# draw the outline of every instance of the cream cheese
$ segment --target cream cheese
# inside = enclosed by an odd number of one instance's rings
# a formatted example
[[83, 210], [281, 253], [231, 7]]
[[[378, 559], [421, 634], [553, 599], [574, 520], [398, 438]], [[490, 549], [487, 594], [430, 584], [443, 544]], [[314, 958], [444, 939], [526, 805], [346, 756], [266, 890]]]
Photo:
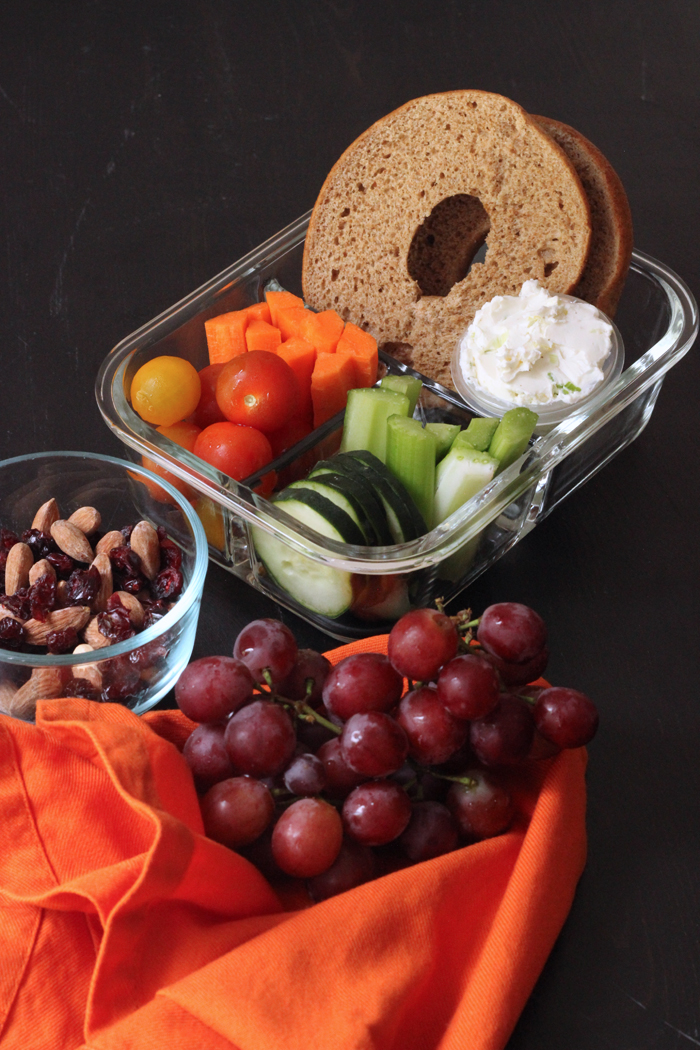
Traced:
[[492, 395], [515, 405], [540, 406], [561, 403], [572, 404], [589, 395], [604, 378], [602, 367], [613, 346], [613, 326], [597, 308], [581, 300], [559, 295], [552, 295], [535, 279], [524, 283], [518, 296], [496, 296], [477, 311], [460, 344], [459, 361], [464, 377]]

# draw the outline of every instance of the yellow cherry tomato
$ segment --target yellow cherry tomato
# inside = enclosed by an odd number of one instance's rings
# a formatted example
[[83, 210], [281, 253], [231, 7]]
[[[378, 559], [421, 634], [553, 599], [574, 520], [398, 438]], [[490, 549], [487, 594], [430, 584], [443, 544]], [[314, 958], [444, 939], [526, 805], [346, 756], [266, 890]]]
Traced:
[[181, 421], [195, 411], [201, 395], [201, 382], [197, 371], [192, 364], [185, 359], [173, 356], [160, 356], [141, 366], [132, 380], [131, 389], [131, 398], [134, 409], [145, 421], [157, 426], [169, 427]]

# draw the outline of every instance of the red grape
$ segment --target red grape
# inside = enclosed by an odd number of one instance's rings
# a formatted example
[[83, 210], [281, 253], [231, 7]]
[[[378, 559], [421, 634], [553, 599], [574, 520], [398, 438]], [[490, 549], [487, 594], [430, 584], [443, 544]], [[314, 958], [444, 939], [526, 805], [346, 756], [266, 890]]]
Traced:
[[430, 859], [454, 850], [458, 843], [459, 834], [456, 821], [446, 806], [436, 801], [421, 801], [414, 803], [410, 820], [406, 828], [399, 838], [398, 844], [409, 859], [414, 862], [418, 862]]
[[545, 672], [549, 658], [549, 650], [545, 645], [535, 656], [521, 663], [514, 663], [503, 660], [493, 654], [488, 654], [488, 658], [500, 675], [505, 685], [510, 688], [528, 684], [539, 678]]
[[251, 777], [234, 777], [215, 784], [201, 799], [201, 809], [205, 831], [208, 837], [233, 849], [252, 843], [267, 829], [274, 815], [274, 801], [267, 787]]
[[327, 871], [309, 880], [307, 884], [307, 888], [312, 899], [318, 902], [351, 889], [369, 880], [374, 876], [376, 867], [374, 855], [371, 849], [350, 839], [345, 839], [337, 858]]
[[324, 704], [330, 713], [345, 721], [355, 714], [367, 711], [389, 711], [399, 700], [403, 686], [402, 678], [391, 665], [386, 656], [373, 653], [362, 653], [350, 656], [340, 661], [334, 668], [326, 680], [323, 690]]
[[264, 671], [268, 670], [275, 687], [292, 671], [297, 655], [297, 644], [291, 631], [281, 621], [265, 618], [252, 621], [239, 633], [234, 646], [234, 656], [247, 665], [257, 682], [264, 682]]
[[284, 774], [284, 783], [288, 791], [298, 796], [312, 796], [320, 794], [325, 788], [327, 780], [323, 761], [315, 755], [307, 753], [302, 753], [293, 759]]
[[268, 700], [257, 700], [237, 712], [229, 721], [225, 733], [225, 745], [234, 768], [240, 773], [258, 777], [274, 776], [284, 770], [295, 751], [296, 739], [291, 720], [283, 708]]
[[478, 759], [485, 765], [489, 766], [517, 764], [526, 758], [532, 745], [534, 726], [532, 715], [525, 701], [511, 694], [503, 693], [500, 697], [497, 705], [488, 715], [471, 723], [470, 730], [470, 740], [471, 746]]
[[456, 654], [460, 637], [450, 618], [434, 609], [424, 608], [410, 611], [399, 619], [390, 632], [388, 643], [388, 656], [394, 668], [401, 674], [410, 679], [427, 682], [435, 678], [440, 668]]
[[186, 741], [183, 750], [183, 756], [189, 765], [198, 788], [205, 790], [218, 782], [234, 776], [235, 773], [224, 744], [225, 727], [221, 725], [200, 724], [196, 727]]
[[321, 746], [317, 753], [317, 757], [323, 762], [326, 776], [326, 791], [333, 798], [344, 798], [356, 787], [367, 779], [363, 774], [359, 774], [349, 766], [342, 752], [339, 736], [334, 738]]
[[272, 848], [274, 859], [282, 871], [295, 877], [309, 878], [319, 875], [331, 866], [339, 854], [343, 837], [342, 822], [338, 813], [328, 802], [318, 798], [304, 798], [292, 804], [282, 815], [275, 826], [272, 836]]
[[543, 649], [547, 640], [547, 632], [545, 624], [541, 617], [530, 607], [518, 603], [511, 602], [491, 605], [482, 613], [476, 637], [487, 651], [502, 659], [511, 663], [522, 663], [531, 659]]
[[199, 659], [189, 664], [175, 685], [175, 700], [185, 715], [194, 721], [214, 723], [225, 719], [248, 701], [253, 694], [254, 680], [249, 670], [240, 660], [224, 656], [212, 656]]
[[465, 722], [461, 722], [453, 717], [440, 700], [436, 688], [432, 686], [424, 686], [406, 694], [401, 701], [398, 709], [397, 720], [407, 735], [409, 743], [409, 753], [418, 761], [426, 765], [440, 764], [445, 761], [466, 742], [468, 728]]
[[386, 776], [399, 770], [407, 757], [409, 744], [406, 734], [399, 724], [390, 716], [382, 712], [370, 711], [353, 715], [345, 724], [340, 740], [342, 754], [350, 768], [368, 777]]
[[442, 668], [437, 681], [437, 692], [440, 699], [449, 712], [459, 719], [471, 720], [482, 717], [490, 712], [497, 703], [500, 690], [498, 676], [490, 663], [479, 655], [471, 653], [457, 656]]
[[464, 834], [475, 840], [483, 839], [495, 836], [506, 830], [512, 822], [515, 810], [510, 796], [506, 789], [491, 777], [479, 770], [469, 770], [465, 775], [477, 783], [472, 787], [457, 783], [452, 784], [448, 792], [446, 802], [448, 807]]
[[[332, 669], [330, 661], [320, 653], [310, 649], [304, 649], [298, 651], [295, 663], [291, 671], [283, 681], [279, 683], [278, 690], [281, 695], [293, 701], [306, 701], [311, 707], [318, 707], [322, 700], [323, 685]], [[313, 688], [307, 697], [307, 679], [313, 679]]]
[[405, 791], [397, 783], [387, 780], [374, 780], [362, 784], [353, 790], [344, 802], [342, 814], [346, 831], [350, 837], [365, 845], [378, 846], [392, 841], [402, 833], [407, 825], [411, 814], [411, 802]]
[[544, 738], [562, 748], [574, 748], [586, 745], [594, 736], [598, 727], [598, 713], [594, 704], [585, 694], [567, 687], [553, 687], [544, 690], [540, 693], [533, 710], [535, 725]]

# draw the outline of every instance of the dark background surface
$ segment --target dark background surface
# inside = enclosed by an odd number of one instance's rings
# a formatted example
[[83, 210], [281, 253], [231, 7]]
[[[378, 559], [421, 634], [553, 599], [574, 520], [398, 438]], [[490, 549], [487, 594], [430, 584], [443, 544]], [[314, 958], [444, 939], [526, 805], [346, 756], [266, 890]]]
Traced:
[[[99, 416], [92, 391], [97, 367], [112, 345], [311, 207], [325, 175], [344, 148], [373, 121], [416, 95], [472, 86], [505, 94], [533, 112], [565, 120], [593, 140], [611, 160], [625, 184], [633, 211], [636, 245], [674, 268], [697, 294], [700, 284], [698, 171], [700, 167], [700, 7], [697, 2], [633, 0], [578, 3], [294, 2], [26, 2], [0, 13], [0, 454], [4, 458], [32, 451], [66, 448], [121, 453]], [[534, 606], [549, 624], [552, 650], [549, 678], [585, 690], [599, 702], [603, 725], [589, 752], [589, 860], [571, 914], [509, 1045], [509, 1050], [679, 1050], [700, 1043], [700, 706], [698, 702], [698, 528], [697, 351], [693, 351], [668, 375], [651, 422], [642, 436], [473, 586], [467, 601], [477, 612], [493, 601], [518, 600]], [[229, 651], [237, 630], [255, 615], [276, 615], [275, 607], [221, 570], [210, 568], [194, 655]], [[284, 613], [302, 644], [329, 647], [323, 636]]]

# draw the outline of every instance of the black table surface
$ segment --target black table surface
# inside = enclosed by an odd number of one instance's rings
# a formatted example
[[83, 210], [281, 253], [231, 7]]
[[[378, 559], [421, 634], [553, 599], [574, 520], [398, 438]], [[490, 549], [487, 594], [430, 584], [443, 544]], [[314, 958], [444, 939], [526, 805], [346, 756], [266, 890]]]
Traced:
[[[415, 96], [464, 86], [507, 94], [530, 111], [572, 123], [599, 146], [618, 170], [631, 201], [637, 246], [668, 264], [696, 290], [700, 287], [699, 216], [700, 120], [699, 5], [685, 0], [594, 0], [556, 3], [314, 0], [281, 2], [78, 0], [25, 0], [0, 14], [0, 195], [1, 199], [0, 448], [2, 459], [32, 451], [67, 448], [121, 454], [97, 410], [92, 387], [99, 364], [115, 343], [311, 207], [326, 173], [345, 147], [373, 121]], [[699, 355], [693, 350], [667, 377], [649, 426], [637, 440], [477, 582], [465, 598], [477, 612], [493, 601], [516, 600], [535, 606], [550, 626], [550, 679], [586, 690], [599, 704], [603, 725], [589, 752], [589, 859], [569, 918], [508, 1046], [510, 1050], [679, 1050], [700, 1043], [700, 726], [697, 593], [700, 576], [697, 392], [700, 387]], [[282, 611], [221, 569], [209, 569], [194, 655], [230, 652], [234, 635], [248, 619]], [[285, 612], [302, 645], [326, 648], [335, 643]]]

